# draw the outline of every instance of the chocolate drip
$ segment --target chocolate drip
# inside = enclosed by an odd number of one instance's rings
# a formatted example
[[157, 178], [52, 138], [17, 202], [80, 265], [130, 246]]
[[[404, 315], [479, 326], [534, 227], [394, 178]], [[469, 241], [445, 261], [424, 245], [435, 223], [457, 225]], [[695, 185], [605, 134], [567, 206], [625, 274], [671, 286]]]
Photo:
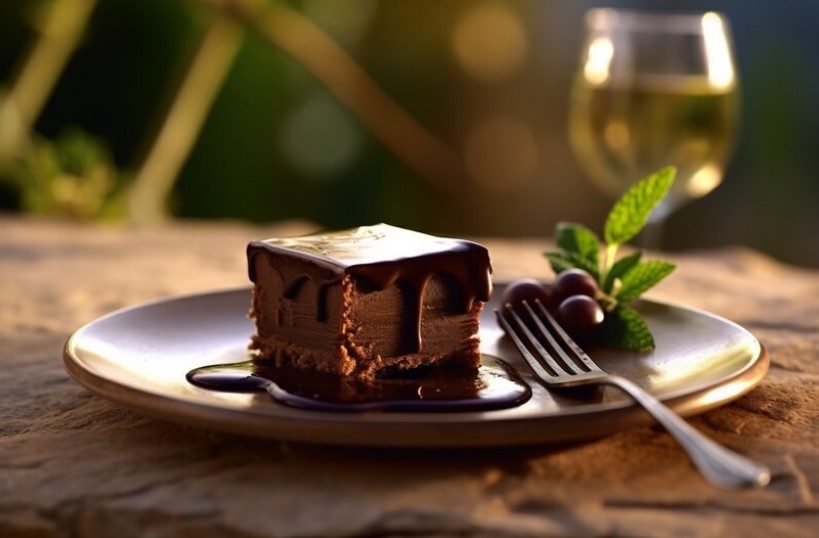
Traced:
[[300, 275], [291, 281], [285, 288], [283, 295], [286, 299], [292, 299], [296, 297], [303, 286], [309, 279], [309, 276], [305, 275]]
[[[414, 335], [413, 352], [420, 352], [422, 344], [421, 326], [424, 296], [427, 284], [435, 275], [445, 275], [453, 277], [458, 283], [463, 299], [460, 312], [468, 312], [476, 300], [487, 302], [491, 293], [491, 281], [488, 269], [480, 271], [481, 267], [488, 268], [488, 256], [485, 250], [471, 248], [476, 244], [463, 241], [452, 240], [453, 244], [450, 251], [422, 257], [349, 267], [349, 274], [366, 281], [377, 289], [382, 290], [400, 281], [406, 283], [407, 302], [411, 307], [409, 323]], [[469, 254], [468, 263], [463, 262], [462, 255], [465, 252]]]

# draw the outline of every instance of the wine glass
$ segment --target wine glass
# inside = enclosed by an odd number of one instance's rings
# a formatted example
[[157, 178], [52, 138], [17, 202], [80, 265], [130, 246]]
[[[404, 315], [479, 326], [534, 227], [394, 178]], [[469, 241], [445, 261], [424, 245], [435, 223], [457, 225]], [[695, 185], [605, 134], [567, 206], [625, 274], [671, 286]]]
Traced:
[[602, 190], [616, 198], [633, 183], [670, 164], [677, 167], [677, 176], [669, 195], [654, 209], [643, 237], [644, 247], [659, 248], [661, 227], [669, 214], [686, 202], [706, 195], [721, 183], [724, 169], [732, 151], [738, 115], [738, 91], [729, 28], [725, 17], [715, 12], [678, 14], [666, 14], [599, 8], [588, 11], [585, 20], [586, 38], [571, 96], [570, 119], [570, 138], [575, 154], [591, 180]]

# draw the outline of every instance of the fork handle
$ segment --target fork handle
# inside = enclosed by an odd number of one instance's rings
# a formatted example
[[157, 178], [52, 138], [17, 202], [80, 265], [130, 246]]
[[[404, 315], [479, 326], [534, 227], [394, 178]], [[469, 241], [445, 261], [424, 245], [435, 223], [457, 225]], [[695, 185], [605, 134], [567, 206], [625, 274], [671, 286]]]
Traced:
[[714, 485], [727, 488], [762, 487], [770, 482], [770, 472], [767, 467], [754, 462], [706, 437], [656, 398], [629, 380], [618, 376], [609, 375], [603, 382], [619, 387], [645, 408], [683, 447], [704, 478]]

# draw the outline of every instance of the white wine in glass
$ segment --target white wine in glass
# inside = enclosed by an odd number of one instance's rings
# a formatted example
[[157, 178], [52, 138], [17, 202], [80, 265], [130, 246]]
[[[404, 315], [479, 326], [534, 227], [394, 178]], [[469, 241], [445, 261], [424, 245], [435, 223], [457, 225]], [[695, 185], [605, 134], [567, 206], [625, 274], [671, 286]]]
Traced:
[[706, 195], [721, 183], [725, 167], [731, 155], [738, 118], [738, 91], [728, 26], [723, 16], [712, 12], [700, 14], [658, 14], [595, 8], [586, 15], [586, 42], [572, 92], [570, 115], [570, 140], [579, 162], [590, 178], [599, 188], [613, 197], [621, 195], [631, 184], [667, 165], [677, 167], [677, 176], [671, 192], [652, 214], [655, 244], [645, 245], [657, 248], [659, 226], [671, 212], [687, 201]]

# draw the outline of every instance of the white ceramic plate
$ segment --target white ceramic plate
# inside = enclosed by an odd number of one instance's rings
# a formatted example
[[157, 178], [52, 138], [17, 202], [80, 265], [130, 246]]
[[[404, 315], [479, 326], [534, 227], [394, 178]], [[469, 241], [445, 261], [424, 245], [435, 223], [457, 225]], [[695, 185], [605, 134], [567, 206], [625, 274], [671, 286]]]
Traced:
[[[143, 413], [167, 420], [230, 433], [327, 444], [408, 447], [468, 447], [539, 444], [585, 439], [610, 434], [622, 429], [652, 422], [645, 412], [617, 390], [607, 388], [594, 395], [551, 392], [539, 385], [495, 322], [492, 301], [486, 306], [481, 322], [482, 352], [500, 357], [516, 368], [533, 388], [533, 398], [516, 408], [475, 412], [395, 412], [345, 413], [303, 410], [277, 404], [265, 393], [233, 393], [212, 391], [191, 385], [184, 376], [195, 367], [248, 360], [246, 347], [255, 326], [246, 318], [250, 297], [249, 287], [167, 299], [114, 312], [79, 329], [66, 341], [63, 363], [71, 377], [94, 393]], [[733, 322], [701, 311], [644, 300], [637, 305], [655, 335], [657, 348], [648, 354], [596, 349], [592, 356], [606, 370], [626, 376], [650, 391], [682, 415], [696, 414], [732, 401], [759, 384], [769, 366], [768, 354], [753, 335]], [[504, 284], [495, 284], [494, 297], [500, 297]]]

